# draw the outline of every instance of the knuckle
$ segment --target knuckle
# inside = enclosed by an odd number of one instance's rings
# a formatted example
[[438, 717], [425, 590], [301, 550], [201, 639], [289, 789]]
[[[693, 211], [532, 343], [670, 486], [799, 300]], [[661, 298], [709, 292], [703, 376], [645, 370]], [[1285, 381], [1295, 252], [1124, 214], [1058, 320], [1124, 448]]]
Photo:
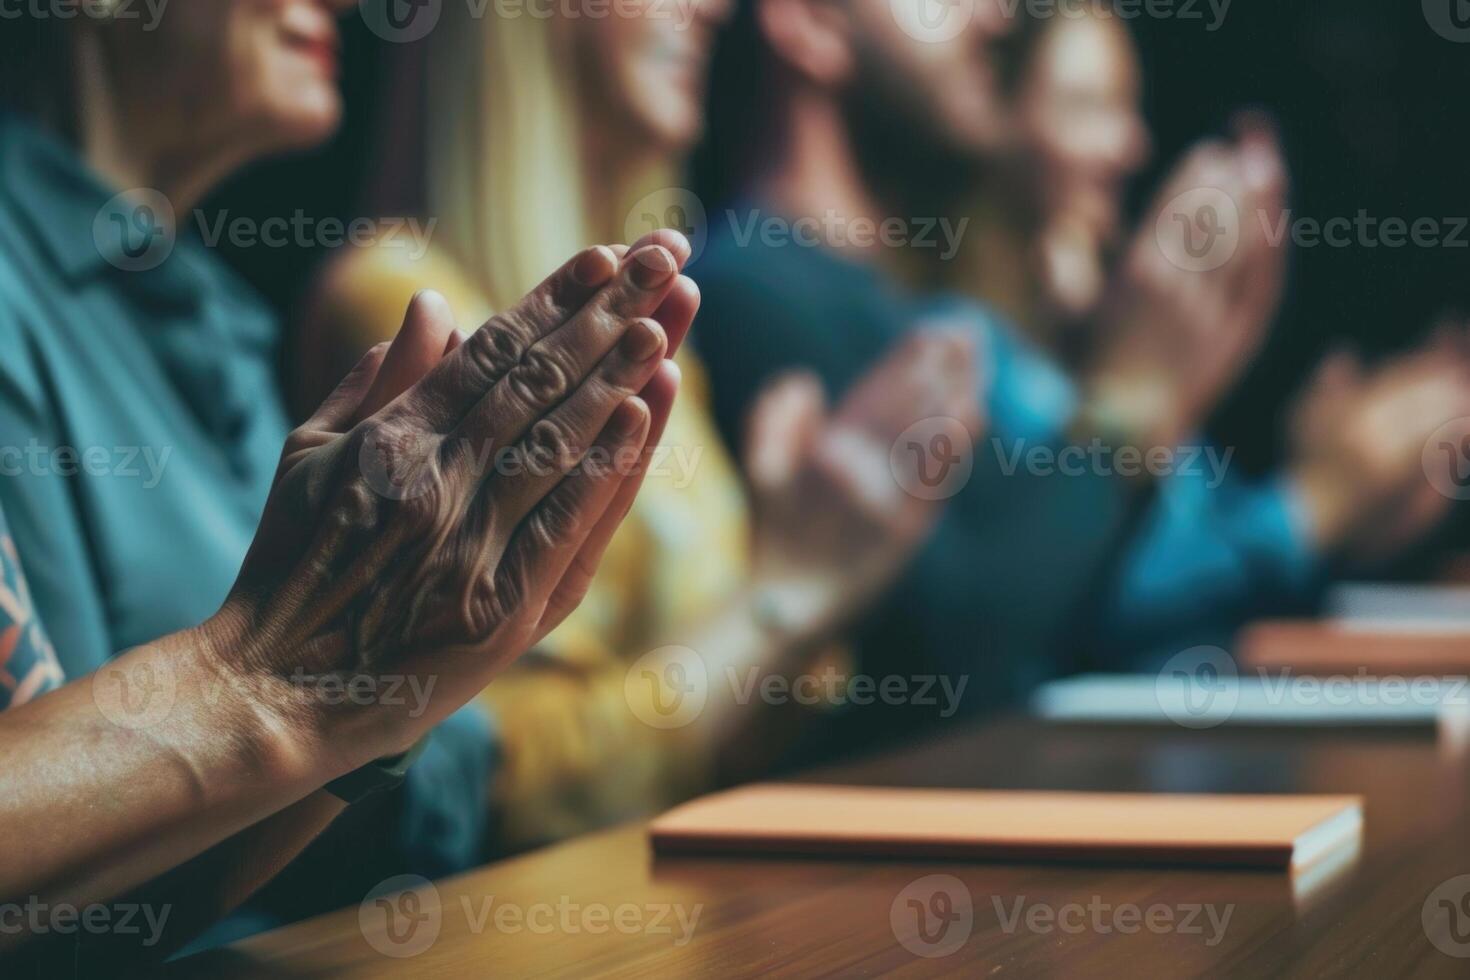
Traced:
[[512, 388], [518, 397], [527, 405], [547, 405], [559, 402], [569, 393], [572, 385], [571, 374], [564, 356], [538, 346], [528, 350], [520, 363], [510, 372], [509, 379]]
[[382, 514], [382, 497], [373, 491], [364, 479], [349, 482], [327, 513], [327, 520], [331, 528], [336, 531], [349, 533], [361, 531], [373, 531], [380, 526]]
[[553, 547], [568, 541], [576, 534], [580, 521], [580, 514], [575, 497], [567, 493], [553, 493], [544, 500], [531, 519], [531, 529], [537, 542], [544, 547]]
[[410, 538], [439, 539], [455, 521], [457, 513], [455, 495], [442, 467], [433, 459], [424, 461], [422, 468], [414, 477], [414, 492], [397, 501], [399, 518]]
[[281, 455], [283, 460], [311, 448], [315, 444], [314, 435], [303, 425], [292, 430], [285, 441]]
[[468, 639], [483, 640], [512, 620], [524, 604], [525, 584], [517, 568], [510, 563], [502, 563], [498, 566], [480, 569], [473, 577], [463, 608], [463, 621], [461, 625]]
[[570, 434], [562, 423], [552, 418], [543, 418], [535, 423], [525, 438], [523, 452], [528, 465], [565, 472], [571, 468], [580, 454]]
[[518, 310], [496, 316], [475, 333], [463, 347], [470, 369], [481, 382], [489, 382], [503, 377], [517, 365], [529, 346], [529, 332]]

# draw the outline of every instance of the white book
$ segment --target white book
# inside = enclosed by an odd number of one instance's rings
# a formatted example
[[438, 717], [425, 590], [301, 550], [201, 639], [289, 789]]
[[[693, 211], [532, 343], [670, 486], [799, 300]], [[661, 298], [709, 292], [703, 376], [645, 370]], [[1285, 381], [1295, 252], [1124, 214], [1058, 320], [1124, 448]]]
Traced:
[[1470, 586], [1379, 583], [1346, 583], [1333, 587], [1327, 595], [1326, 612], [1336, 626], [1354, 631], [1440, 633], [1470, 633]]
[[1447, 718], [1470, 718], [1470, 681], [1465, 678], [1375, 678], [1367, 676], [1320, 678], [1303, 675], [1251, 675], [1210, 677], [1170, 676], [1167, 672], [1156, 675], [1086, 675], [1045, 684], [1032, 696], [1032, 711], [1048, 721], [1181, 726], [1200, 730], [1224, 725], [1350, 727], [1368, 726], [1435, 727]]

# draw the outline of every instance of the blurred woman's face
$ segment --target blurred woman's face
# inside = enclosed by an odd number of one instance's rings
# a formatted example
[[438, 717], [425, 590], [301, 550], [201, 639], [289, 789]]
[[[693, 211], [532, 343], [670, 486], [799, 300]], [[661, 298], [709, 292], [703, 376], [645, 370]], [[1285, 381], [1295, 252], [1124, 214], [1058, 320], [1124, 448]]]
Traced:
[[1105, 241], [1117, 234], [1126, 182], [1144, 163], [1149, 152], [1149, 136], [1140, 111], [1140, 70], [1134, 44], [1126, 28], [1115, 20], [1090, 16], [1058, 19], [1048, 26], [1024, 75], [1018, 105], [1020, 130], [1032, 164], [1032, 173], [1048, 217], [1084, 227], [1097, 238]]
[[315, 144], [331, 136], [341, 117], [341, 100], [337, 85], [339, 37], [336, 18], [353, 0], [189, 0], [168, 5], [153, 31], [132, 30], [125, 22], [99, 25], [103, 42], [124, 78], [144, 79], [134, 97], [160, 106], [179, 107], [194, 132], [206, 136], [224, 132], [259, 146], [282, 149]]
[[581, 16], [575, 24], [578, 51], [586, 63], [583, 84], [589, 118], [625, 128], [631, 138], [651, 141], [664, 152], [677, 153], [689, 150], [702, 134], [709, 59], [715, 33], [731, 12], [731, 0], [620, 0], [609, 5], [606, 17]]

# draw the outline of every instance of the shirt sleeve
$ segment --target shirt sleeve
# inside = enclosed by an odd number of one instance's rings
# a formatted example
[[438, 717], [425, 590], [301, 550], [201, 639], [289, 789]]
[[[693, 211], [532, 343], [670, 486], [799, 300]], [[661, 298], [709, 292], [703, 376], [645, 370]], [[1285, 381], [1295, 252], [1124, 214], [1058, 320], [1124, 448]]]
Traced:
[[63, 433], [52, 403], [48, 382], [36, 365], [31, 337], [22, 318], [40, 315], [21, 306], [24, 291], [12, 284], [13, 269], [0, 262], [0, 378], [0, 506], [9, 524], [8, 534], [25, 570], [31, 605], [43, 619], [63, 669], [68, 677], [79, 677], [100, 667], [114, 652], [98, 585], [93, 579], [78, 581], [78, 570], [92, 568], [83, 523], [75, 513], [75, 501], [46, 460], [56, 452], [77, 442]]
[[1228, 457], [1211, 445], [1187, 447], [1179, 451], [1180, 470], [1161, 482], [1157, 498], [1123, 557], [1102, 617], [1110, 648], [1148, 656], [1169, 653], [1168, 644], [1209, 643], [1227, 645], [1240, 625], [1254, 618], [1306, 605], [1322, 574], [1320, 558], [1310, 544], [1294, 489], [1284, 478], [1251, 481], [1228, 473]]
[[[1239, 625], [1253, 617], [1305, 603], [1321, 575], [1320, 561], [1310, 543], [1295, 491], [1284, 479], [1250, 481], [1231, 472], [1231, 454], [1213, 445], [1195, 441], [1174, 451], [1175, 472], [1159, 481], [1156, 495], [1127, 540], [1106, 583], [1100, 607], [1100, 644], [1109, 667], [1128, 664], [1193, 643], [1227, 643]], [[992, 376], [985, 396], [994, 434], [1012, 454], [1036, 443], [1061, 444], [1081, 402], [1072, 382], [1043, 356], [1022, 341], [1005, 324], [984, 323], [983, 346]]]
[[0, 512], [0, 710], [27, 702], [63, 683], [62, 670], [41, 623], [34, 610], [16, 549], [3, 516]]

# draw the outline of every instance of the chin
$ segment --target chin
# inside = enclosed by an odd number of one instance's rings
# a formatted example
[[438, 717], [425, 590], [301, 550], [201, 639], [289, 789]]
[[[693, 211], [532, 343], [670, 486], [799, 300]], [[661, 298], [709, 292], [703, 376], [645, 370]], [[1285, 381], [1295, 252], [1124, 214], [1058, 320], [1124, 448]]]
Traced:
[[669, 109], [644, 121], [648, 138], [657, 144], [664, 153], [671, 155], [681, 155], [690, 151], [703, 134], [704, 121], [701, 112], [691, 108]]
[[342, 122], [343, 108], [340, 96], [334, 90], [311, 95], [297, 94], [288, 104], [279, 106], [272, 114], [273, 128], [280, 136], [281, 149], [309, 149], [326, 142], [334, 136]]

